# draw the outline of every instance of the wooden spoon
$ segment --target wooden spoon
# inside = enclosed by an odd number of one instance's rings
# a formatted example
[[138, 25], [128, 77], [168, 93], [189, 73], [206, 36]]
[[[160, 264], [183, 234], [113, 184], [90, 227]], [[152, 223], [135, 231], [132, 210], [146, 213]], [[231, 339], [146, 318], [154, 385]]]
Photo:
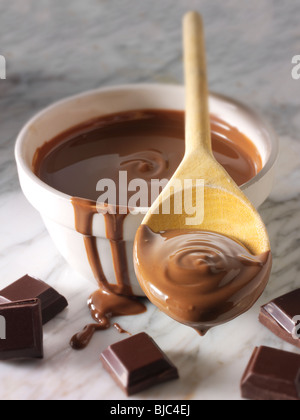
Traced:
[[[266, 228], [260, 216], [254, 207], [221, 165], [214, 158], [212, 151], [206, 68], [205, 47], [202, 18], [197, 12], [189, 12], [184, 19], [184, 38], [186, 90], [186, 152], [183, 160], [174, 176], [150, 209], [143, 221], [153, 232], [159, 232], [178, 229], [197, 229], [219, 233], [232, 238], [240, 242], [254, 255], [260, 255], [270, 250], [270, 244]], [[180, 181], [184, 189], [184, 181], [188, 180], [204, 180], [204, 191], [198, 191], [200, 196], [204, 197], [204, 217], [192, 226], [187, 224], [187, 220], [190, 216], [189, 212], [183, 211], [179, 215], [174, 209], [180, 199], [184, 208], [184, 194], [180, 194], [178, 187]], [[197, 192], [194, 187], [192, 193], [193, 199], [192, 204], [196, 204]], [[162, 214], [164, 208], [170, 207], [170, 214]]]

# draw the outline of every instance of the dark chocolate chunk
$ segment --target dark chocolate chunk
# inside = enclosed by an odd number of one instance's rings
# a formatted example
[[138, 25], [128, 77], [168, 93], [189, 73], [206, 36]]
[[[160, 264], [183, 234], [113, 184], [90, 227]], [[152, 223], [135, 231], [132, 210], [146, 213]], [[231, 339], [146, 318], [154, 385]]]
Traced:
[[145, 333], [140, 333], [115, 344], [111, 346], [101, 354], [101, 360], [105, 369], [109, 372], [114, 379], [127, 395], [132, 395], [158, 384], [179, 378], [177, 369], [151, 338]]
[[2, 296], [0, 296], [0, 305], [7, 304], [5, 303], [10, 303], [11, 301], [7, 299]]
[[0, 290], [0, 295], [12, 301], [15, 301], [38, 298], [41, 302], [43, 325], [52, 319], [64, 309], [68, 306], [67, 300], [54, 289], [44, 282], [26, 275], [1, 291]]
[[243, 398], [254, 400], [300, 400], [300, 355], [267, 347], [261, 347], [255, 349], [241, 381], [241, 390]]
[[43, 340], [42, 317], [40, 300], [36, 299], [13, 302], [5, 302], [5, 299], [1, 298], [0, 311], [0, 360], [4, 360], [24, 358], [43, 358]]
[[260, 322], [280, 338], [300, 348], [300, 324], [299, 326], [300, 318], [300, 288], [294, 291], [275, 299], [262, 307], [260, 313], [259, 318]]

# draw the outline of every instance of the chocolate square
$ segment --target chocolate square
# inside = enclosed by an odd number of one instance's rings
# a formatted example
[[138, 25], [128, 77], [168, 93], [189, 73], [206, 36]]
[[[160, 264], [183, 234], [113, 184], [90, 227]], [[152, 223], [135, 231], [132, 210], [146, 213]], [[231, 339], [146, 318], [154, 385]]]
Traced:
[[42, 322], [41, 305], [39, 300], [35, 299], [13, 302], [5, 302], [5, 299], [1, 298], [0, 311], [0, 360], [16, 359], [23, 358], [43, 358], [43, 335]]
[[152, 339], [144, 332], [126, 339], [111, 346], [101, 354], [101, 360], [104, 367], [112, 376], [117, 383], [128, 396], [134, 394], [158, 384], [179, 378], [177, 369]]
[[0, 295], [11, 301], [17, 301], [31, 299], [40, 299], [41, 303], [43, 324], [45, 324], [68, 306], [67, 300], [49, 285], [42, 281], [26, 275], [1, 291], [0, 290]]
[[300, 400], [300, 383], [299, 379], [300, 361], [300, 355], [267, 347], [261, 347], [255, 349], [241, 381], [241, 390], [243, 398], [254, 400]]
[[280, 338], [300, 348], [300, 324], [298, 331], [297, 329], [300, 319], [300, 288], [275, 299], [262, 307], [259, 317], [260, 322], [276, 335]]

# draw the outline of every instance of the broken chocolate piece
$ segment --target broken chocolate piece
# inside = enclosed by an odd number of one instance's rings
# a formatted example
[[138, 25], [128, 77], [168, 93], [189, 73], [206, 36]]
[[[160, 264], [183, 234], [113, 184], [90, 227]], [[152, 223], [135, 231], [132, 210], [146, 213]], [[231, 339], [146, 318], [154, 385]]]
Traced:
[[251, 400], [300, 400], [300, 355], [267, 347], [261, 347], [255, 349], [241, 381], [241, 387], [242, 397]]
[[300, 324], [299, 326], [300, 318], [300, 288], [273, 300], [264, 306], [262, 306], [259, 317], [260, 322], [276, 335], [285, 341], [300, 348]]
[[158, 384], [179, 378], [177, 369], [152, 339], [145, 333], [140, 333], [115, 344], [111, 346], [101, 354], [101, 360], [105, 369], [109, 372], [114, 379], [127, 395], [132, 395]]
[[12, 301], [16, 301], [30, 299], [40, 299], [41, 303], [43, 324], [45, 324], [52, 319], [64, 309], [68, 306], [67, 300], [49, 285], [42, 281], [26, 275], [1, 291], [0, 290], [0, 295]]
[[39, 300], [35, 299], [13, 302], [4, 302], [6, 299], [1, 298], [0, 311], [0, 360], [4, 360], [26, 358], [43, 358], [43, 339], [42, 320], [41, 305]]
[[2, 296], [0, 296], [0, 305], [7, 304], [5, 303], [10, 303], [11, 301], [7, 299]]

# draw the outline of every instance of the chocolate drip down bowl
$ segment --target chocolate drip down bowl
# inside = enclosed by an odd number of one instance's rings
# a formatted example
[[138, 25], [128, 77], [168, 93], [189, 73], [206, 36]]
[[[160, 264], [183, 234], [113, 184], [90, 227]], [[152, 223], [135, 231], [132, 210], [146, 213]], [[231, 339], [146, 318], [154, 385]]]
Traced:
[[[52, 238], [59, 251], [69, 264], [85, 278], [99, 284], [106, 297], [112, 294], [131, 296], [145, 296], [135, 276], [133, 260], [133, 246], [136, 233], [153, 198], [149, 195], [137, 208], [126, 208], [126, 201], [109, 202], [102, 206], [96, 205], [102, 179], [109, 179], [116, 184], [116, 197], [120, 197], [120, 184], [115, 175], [121, 172], [128, 174], [127, 182], [142, 178], [146, 183], [151, 179], [170, 179], [182, 158], [184, 151], [184, 111], [185, 105], [184, 90], [183, 86], [161, 85], [130, 85], [93, 90], [61, 101], [44, 110], [29, 121], [18, 136], [15, 152], [21, 187], [29, 202], [39, 211]], [[274, 176], [274, 168], [278, 153], [278, 143], [273, 131], [255, 112], [235, 101], [216, 94], [210, 94], [210, 105], [213, 140], [215, 147], [215, 156], [235, 180], [254, 205], [258, 207], [266, 200], [271, 190]], [[107, 214], [107, 207], [113, 205], [122, 208], [121, 214]], [[118, 302], [120, 314], [126, 314], [126, 302]], [[98, 322], [103, 314], [98, 312], [92, 315]], [[126, 198], [130, 199], [135, 194], [131, 191]], [[136, 313], [142, 312], [142, 308], [135, 307]], [[88, 134], [93, 127], [94, 135]]]

